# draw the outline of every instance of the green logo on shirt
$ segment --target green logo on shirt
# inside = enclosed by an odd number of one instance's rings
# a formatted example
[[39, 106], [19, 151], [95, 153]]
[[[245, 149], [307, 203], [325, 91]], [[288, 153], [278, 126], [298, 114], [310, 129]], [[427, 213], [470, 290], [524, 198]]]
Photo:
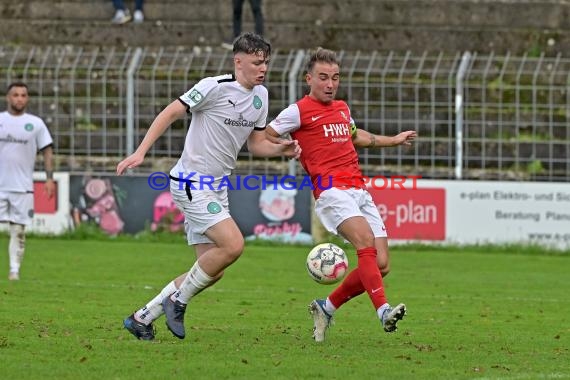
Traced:
[[33, 124], [29, 123], [27, 123], [26, 125], [25, 123], [24, 129], [29, 132], [33, 130], [34, 128]]
[[200, 103], [203, 99], [203, 95], [197, 90], [195, 89], [193, 90], [192, 90], [189, 96], [192, 101], [196, 104]]
[[260, 109], [262, 106], [262, 100], [256, 95], [255, 94], [253, 101], [253, 105], [255, 109]]
[[207, 204], [207, 209], [209, 213], [214, 214], [220, 213], [222, 209], [220, 205], [216, 202], [211, 202]]

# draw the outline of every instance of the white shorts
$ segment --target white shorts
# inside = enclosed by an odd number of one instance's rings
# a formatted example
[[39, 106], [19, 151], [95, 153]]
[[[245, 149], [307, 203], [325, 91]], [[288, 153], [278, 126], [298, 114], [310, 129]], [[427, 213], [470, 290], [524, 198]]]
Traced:
[[315, 204], [315, 211], [323, 225], [329, 232], [338, 235], [337, 228], [342, 222], [351, 217], [360, 216], [364, 217], [368, 222], [373, 232], [375, 237], [388, 237], [385, 226], [369, 192], [363, 189], [340, 189], [332, 187], [321, 193]]
[[23, 225], [28, 225], [31, 223], [34, 213], [34, 198], [33, 193], [15, 192], [8, 192], [0, 191], [0, 222], [10, 222]]
[[207, 243], [214, 243], [205, 234], [207, 229], [224, 220], [230, 218], [227, 186], [219, 190], [201, 189], [198, 182], [195, 189], [191, 189], [188, 183], [170, 180], [170, 189], [172, 196], [174, 202], [184, 215], [185, 219], [184, 224], [188, 242], [189, 245]]

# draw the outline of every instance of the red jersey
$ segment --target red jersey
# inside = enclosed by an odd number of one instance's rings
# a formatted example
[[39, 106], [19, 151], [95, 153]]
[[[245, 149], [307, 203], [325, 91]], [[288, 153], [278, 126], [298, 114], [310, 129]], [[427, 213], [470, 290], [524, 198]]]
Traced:
[[331, 187], [348, 188], [352, 187], [365, 188], [361, 172], [358, 162], [358, 155], [352, 141], [350, 130], [351, 120], [350, 111], [347, 104], [340, 100], [335, 100], [330, 103], [322, 103], [308, 96], [306, 96], [280, 113], [274, 121], [270, 123], [274, 130], [280, 134], [290, 133], [293, 139], [297, 139], [302, 150], [300, 161], [303, 167], [310, 177], [314, 188], [313, 193], [316, 200], [321, 192]]

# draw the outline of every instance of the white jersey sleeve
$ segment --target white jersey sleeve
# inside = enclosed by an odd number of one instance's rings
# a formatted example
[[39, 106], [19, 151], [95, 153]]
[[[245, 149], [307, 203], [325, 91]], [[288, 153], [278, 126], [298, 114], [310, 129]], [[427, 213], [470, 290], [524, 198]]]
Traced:
[[43, 120], [38, 118], [39, 131], [38, 132], [36, 136], [36, 141], [37, 149], [40, 151], [47, 147], [51, 145], [53, 145], [53, 141], [48, 129]]
[[205, 110], [211, 107], [215, 104], [219, 88], [218, 81], [215, 77], [209, 77], [201, 80], [178, 99], [187, 106], [189, 112], [192, 112], [201, 110]]
[[280, 135], [284, 135], [295, 131], [300, 128], [301, 124], [300, 117], [300, 112], [298, 107], [296, 103], [293, 103], [285, 109], [279, 113], [277, 117], [268, 124]]

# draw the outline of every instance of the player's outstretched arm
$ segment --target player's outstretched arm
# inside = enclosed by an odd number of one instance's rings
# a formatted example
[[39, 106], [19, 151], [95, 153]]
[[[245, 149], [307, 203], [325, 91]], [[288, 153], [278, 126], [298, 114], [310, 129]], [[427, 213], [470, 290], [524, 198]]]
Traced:
[[386, 147], [401, 145], [411, 145], [417, 135], [416, 131], [406, 131], [394, 136], [390, 136], [376, 135], [364, 130], [356, 128], [356, 133], [353, 134], [353, 143], [356, 147], [363, 148]]
[[55, 183], [53, 179], [53, 150], [51, 145], [46, 147], [42, 151], [44, 159], [44, 165], [46, 173], [46, 181], [44, 189], [46, 195], [50, 200], [54, 196], [55, 192]]
[[300, 156], [301, 150], [297, 140], [291, 140], [279, 138], [273, 130], [274, 134], [270, 134], [265, 131], [253, 131], [250, 135], [247, 142], [248, 150], [254, 155], [260, 157], [271, 157], [284, 156], [288, 158], [297, 158]]
[[178, 100], [176, 100], [171, 103], [162, 111], [156, 117], [149, 128], [143, 140], [135, 152], [120, 162], [117, 166], [116, 171], [117, 175], [122, 175], [126, 169], [137, 167], [143, 163], [145, 155], [154, 143], [166, 130], [173, 122], [184, 117], [186, 113], [186, 107]]

